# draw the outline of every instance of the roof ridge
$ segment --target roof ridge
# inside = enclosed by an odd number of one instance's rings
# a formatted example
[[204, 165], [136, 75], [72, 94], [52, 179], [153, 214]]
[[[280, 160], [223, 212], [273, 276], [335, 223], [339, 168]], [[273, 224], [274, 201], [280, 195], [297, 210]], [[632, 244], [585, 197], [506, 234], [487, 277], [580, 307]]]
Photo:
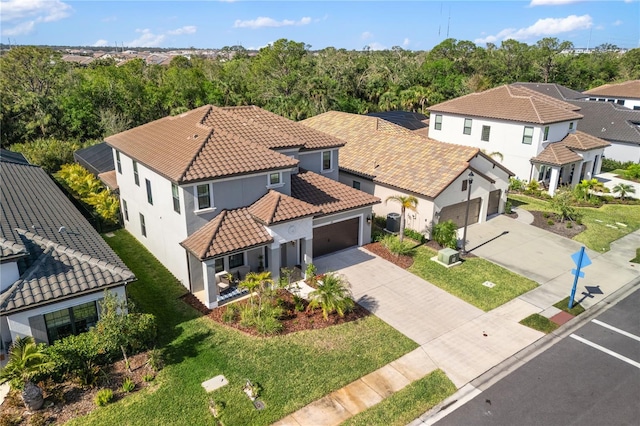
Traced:
[[280, 203], [282, 199], [279, 192], [272, 190], [269, 191], [273, 192], [276, 198], [274, 205], [273, 203], [273, 208], [269, 217], [268, 223], [272, 223], [274, 219]]
[[211, 237], [205, 247], [204, 252], [198, 255], [203, 259], [206, 254], [206, 252], [211, 245], [217, 234], [222, 224], [228, 213], [228, 210], [224, 209], [220, 212], [220, 214], [219, 215], [212, 219], [213, 220], [219, 219], [217, 223], [213, 229], [212, 230]]
[[187, 166], [183, 171], [179, 177], [177, 181], [180, 182], [183, 180], [193, 165], [196, 159], [202, 152], [207, 144], [211, 139], [212, 134], [214, 133], [214, 129], [204, 125], [201, 126], [208, 130], [208, 134], [203, 140], [203, 141], [192, 157]]

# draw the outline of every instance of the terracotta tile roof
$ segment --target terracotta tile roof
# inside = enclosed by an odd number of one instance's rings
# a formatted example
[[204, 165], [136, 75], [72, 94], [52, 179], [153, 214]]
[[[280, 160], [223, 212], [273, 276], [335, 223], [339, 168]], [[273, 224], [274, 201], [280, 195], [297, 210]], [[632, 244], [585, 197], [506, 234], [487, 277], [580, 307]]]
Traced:
[[28, 255], [28, 253], [24, 245], [8, 240], [5, 238], [0, 237], [0, 257], [4, 262], [6, 259], [20, 257]]
[[572, 100], [580, 100], [589, 97], [581, 92], [580, 92], [556, 83], [546, 83], [524, 82], [511, 83], [511, 87], [518, 86], [525, 87], [529, 89], [534, 90], [540, 93], [548, 95], [557, 99], [565, 101]]
[[580, 108], [571, 104], [522, 86], [504, 85], [499, 87], [453, 99], [430, 107], [428, 111], [450, 113], [460, 115], [499, 119], [504, 120], [540, 124], [546, 124], [583, 118], [576, 112]]
[[112, 171], [105, 172], [98, 175], [98, 177], [109, 189], [113, 191], [117, 191], [118, 189], [117, 179], [115, 170], [110, 170]]
[[200, 260], [205, 260], [229, 253], [244, 250], [273, 242], [273, 240], [264, 227], [254, 220], [247, 207], [233, 210], [224, 210], [200, 229], [192, 234], [179, 244], [192, 253]]
[[269, 225], [308, 216], [312, 216], [320, 212], [320, 208], [312, 205], [305, 202], [276, 191], [270, 190], [267, 194], [248, 207], [250, 214], [257, 220], [265, 225]]
[[339, 182], [301, 168], [299, 173], [291, 176], [291, 190], [292, 196], [306, 203], [310, 204], [319, 208], [321, 212], [319, 216], [326, 215], [379, 203], [380, 199], [364, 192], [350, 187]]
[[[455, 179], [469, 167], [469, 161], [480, 152], [478, 148], [441, 142], [419, 136], [408, 130], [379, 118], [339, 112], [334, 111], [322, 114], [303, 121], [301, 123], [341, 138], [348, 143], [340, 152], [340, 169], [371, 178], [376, 182], [385, 184], [433, 198], [441, 192]], [[396, 131], [388, 131], [393, 127]]]
[[615, 84], [607, 84], [585, 91], [584, 94], [606, 96], [620, 98], [640, 98], [640, 80], [633, 80]]
[[531, 158], [531, 163], [540, 163], [560, 166], [580, 161], [583, 159], [580, 156], [567, 147], [562, 142], [550, 143], [538, 156]]
[[569, 148], [575, 150], [585, 151], [594, 149], [605, 148], [611, 145], [610, 143], [604, 140], [581, 131], [577, 131], [569, 134], [560, 142]]

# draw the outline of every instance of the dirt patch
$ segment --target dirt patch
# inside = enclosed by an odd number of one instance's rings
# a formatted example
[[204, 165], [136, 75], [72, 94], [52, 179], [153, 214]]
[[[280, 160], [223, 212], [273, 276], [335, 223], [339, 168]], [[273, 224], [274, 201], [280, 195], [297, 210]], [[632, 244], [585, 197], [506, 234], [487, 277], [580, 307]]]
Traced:
[[148, 356], [146, 352], [129, 357], [131, 372], [128, 371], [124, 361], [120, 361], [102, 369], [95, 387], [83, 387], [77, 381], [69, 380], [60, 383], [56, 383], [50, 380], [38, 384], [43, 390], [45, 401], [44, 408], [32, 413], [27, 412], [21, 400], [19, 392], [11, 391], [1, 406], [0, 424], [6, 424], [1, 421], [8, 418], [21, 419], [18, 423], [7, 423], [18, 425], [45, 424], [63, 424], [75, 418], [86, 415], [93, 411], [96, 407], [94, 399], [99, 390], [105, 388], [111, 389], [114, 395], [113, 402], [124, 398], [129, 394], [122, 390], [122, 384], [125, 377], [130, 377], [136, 385], [133, 393], [154, 383], [144, 381], [144, 376], [149, 375], [155, 376], [155, 374], [147, 365]]
[[567, 238], [571, 239], [586, 229], [585, 225], [578, 224], [574, 221], [567, 221], [561, 222], [559, 215], [551, 213], [538, 211], [529, 211], [535, 217], [532, 225]]

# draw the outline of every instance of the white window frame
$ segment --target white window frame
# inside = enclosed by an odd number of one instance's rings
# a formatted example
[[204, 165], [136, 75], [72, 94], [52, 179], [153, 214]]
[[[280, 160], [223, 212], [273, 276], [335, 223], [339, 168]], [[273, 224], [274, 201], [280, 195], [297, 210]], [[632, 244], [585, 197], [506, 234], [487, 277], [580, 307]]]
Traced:
[[[322, 151], [321, 158], [321, 172], [324, 173], [328, 173], [332, 172], [334, 168], [333, 159], [333, 154], [331, 150], [327, 150], [329, 151]], [[329, 155], [329, 168], [325, 168], [325, 158], [324, 158], [326, 153], [330, 154]]]
[[[194, 185], [195, 207], [195, 212], [198, 213], [209, 212], [215, 210], [214, 203], [212, 187], [211, 183], [205, 183], [203, 184], [198, 184]], [[208, 186], [209, 202], [209, 207], [200, 208], [198, 188], [203, 186]]]
[[543, 141], [547, 141], [549, 136], [550, 126], [545, 126], [544, 128], [543, 137]]
[[[481, 139], [482, 141], [489, 142], [490, 140], [490, 136], [491, 126], [485, 125], [482, 126]], [[487, 130], [486, 135], [486, 139], [485, 136], [485, 129]]]
[[144, 215], [141, 213], [139, 215], [141, 232], [142, 236], [146, 238], [147, 236], [146, 222], [145, 219]]
[[140, 186], [139, 173], [138, 168], [138, 164], [136, 160], [133, 160], [133, 167], [134, 179], [134, 183], [138, 186]]
[[150, 205], [153, 205], [153, 196], [152, 192], [151, 181], [150, 180], [145, 178], [145, 185], [147, 197], [147, 200]]
[[122, 174], [122, 168], [121, 163], [120, 152], [116, 150], [115, 153], [116, 153], [116, 157], [117, 169], [119, 174]]
[[179, 188], [176, 184], [172, 183], [171, 185], [172, 197], [174, 211], [179, 214], [181, 213], [180, 201]]
[[[522, 144], [526, 144], [531, 145], [533, 141], [534, 129], [534, 127], [530, 126], [524, 126], [522, 141]], [[530, 129], [531, 133], [530, 135], [527, 135], [527, 129]], [[525, 141], [528, 140], [528, 142]]]
[[442, 114], [437, 114], [435, 115], [434, 128], [436, 130], [441, 130], [442, 128], [442, 121], [443, 117]]
[[123, 207], [123, 214], [124, 218], [128, 223], [129, 219], [129, 216], [128, 207], [127, 203], [125, 199], [122, 199]]
[[[275, 188], [284, 186], [282, 172], [271, 172], [267, 174], [267, 188]], [[275, 175], [279, 176], [278, 177], [278, 182], [272, 184], [271, 177]]]
[[467, 135], [471, 135], [472, 131], [472, 121], [474, 121], [470, 118], [466, 118], [464, 119], [463, 130], [463, 134]]

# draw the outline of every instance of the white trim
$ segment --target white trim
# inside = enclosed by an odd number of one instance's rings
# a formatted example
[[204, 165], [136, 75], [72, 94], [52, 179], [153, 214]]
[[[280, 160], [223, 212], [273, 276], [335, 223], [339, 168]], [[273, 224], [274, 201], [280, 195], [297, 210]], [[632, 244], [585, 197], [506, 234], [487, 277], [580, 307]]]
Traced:
[[[195, 209], [194, 213], [198, 214], [199, 213], [204, 213], [214, 211], [216, 210], [214, 202], [213, 191], [212, 183], [207, 182], [205, 183], [195, 184], [193, 188], [195, 201], [194, 204]], [[206, 208], [200, 209], [199, 205], [198, 186], [208, 185], [209, 198], [209, 202], [210, 206]]]
[[[207, 183], [212, 184], [222, 182], [236, 180], [241, 180], [245, 179], [249, 177], [264, 176], [266, 172], [262, 171], [260, 172], [243, 174], [231, 177], [209, 179], [196, 182], [182, 183], [178, 186], [185, 187], [200, 185]], [[277, 169], [278, 172], [283, 172], [288, 171], [293, 172], [298, 169], [298, 165], [287, 168]], [[266, 174], [271, 173], [270, 171]]]
[[[332, 173], [335, 169], [334, 165], [333, 152], [334, 150], [330, 149], [328, 150], [323, 150], [321, 151], [320, 162], [321, 162], [320, 167], [321, 174], [325, 174]], [[330, 155], [330, 168], [328, 169], [324, 169], [324, 155], [327, 151]]]
[[[266, 187], [270, 189], [273, 188], [279, 188], [284, 186], [285, 184], [283, 180], [283, 175], [281, 171], [274, 171], [276, 172], [271, 172], [267, 173], [267, 185]], [[272, 184], [271, 181], [271, 175], [273, 175], [274, 174], [278, 174], [279, 178], [279, 179], [278, 183]]]

